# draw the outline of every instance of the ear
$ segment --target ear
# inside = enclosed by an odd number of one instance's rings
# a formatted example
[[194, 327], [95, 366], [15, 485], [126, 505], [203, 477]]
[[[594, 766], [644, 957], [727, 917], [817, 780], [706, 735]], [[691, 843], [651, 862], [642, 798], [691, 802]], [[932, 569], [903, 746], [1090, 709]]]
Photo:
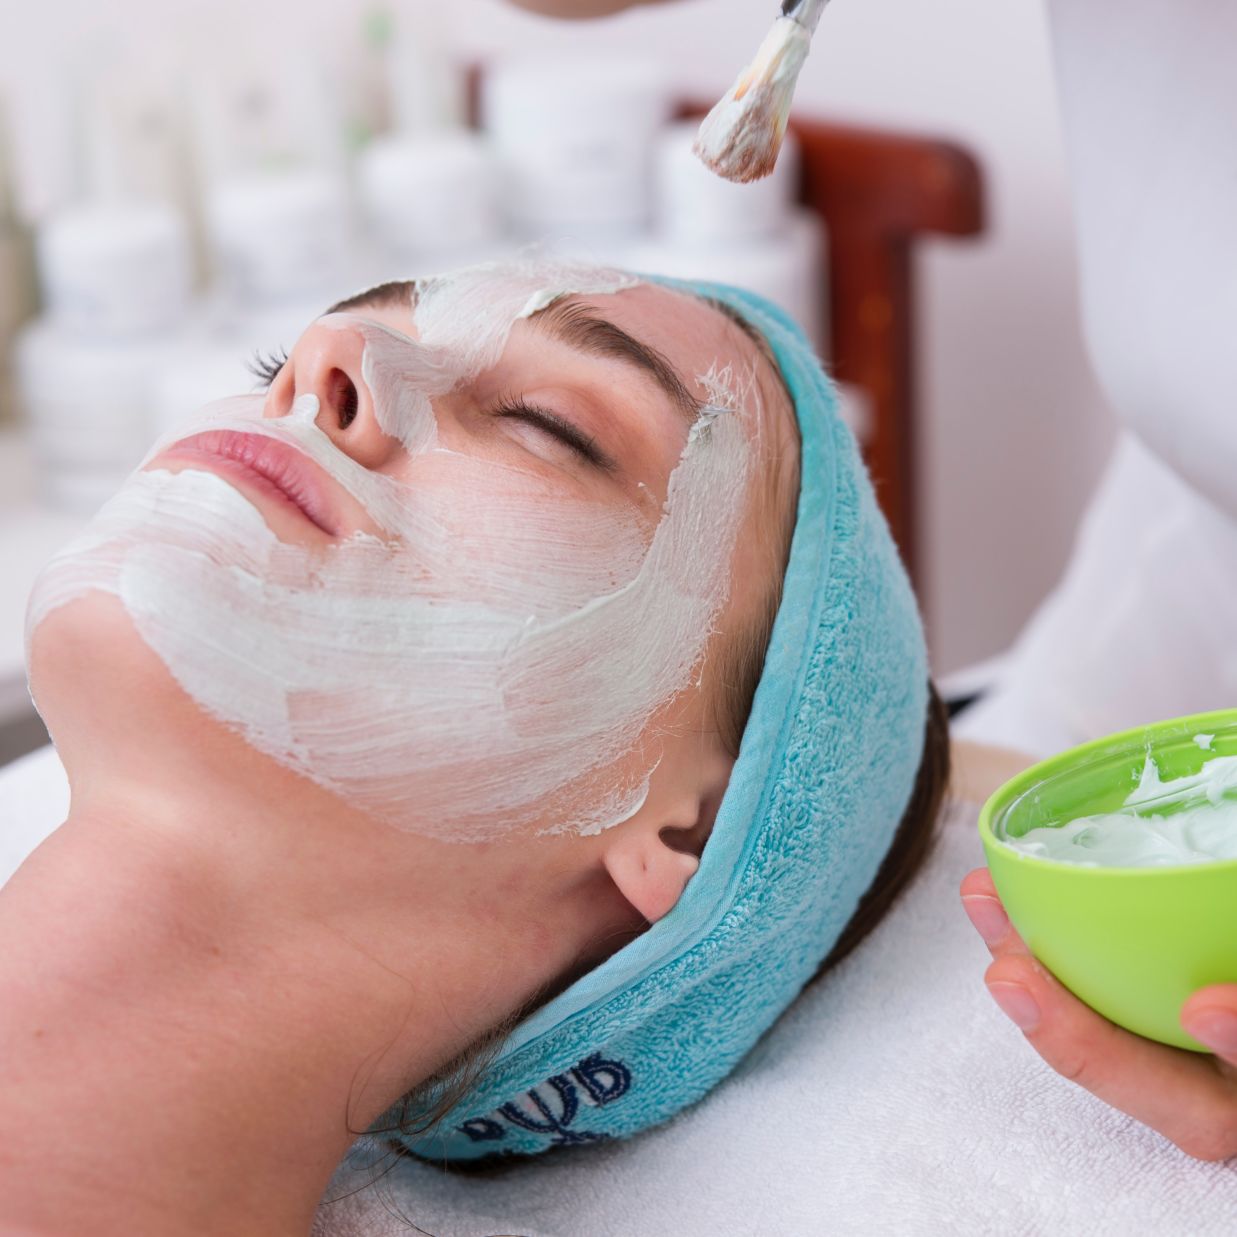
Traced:
[[674, 850], [661, 841], [657, 834], [648, 830], [632, 831], [619, 839], [605, 853], [603, 863], [619, 892], [643, 918], [652, 923], [664, 916], [677, 902], [688, 882], [700, 865], [696, 854]]
[[669, 797], [654, 788], [640, 811], [633, 818], [612, 830], [602, 857], [603, 866], [626, 901], [651, 924], [673, 909], [697, 868], [726, 787], [733, 761], [723, 757], [712, 765], [702, 785]]

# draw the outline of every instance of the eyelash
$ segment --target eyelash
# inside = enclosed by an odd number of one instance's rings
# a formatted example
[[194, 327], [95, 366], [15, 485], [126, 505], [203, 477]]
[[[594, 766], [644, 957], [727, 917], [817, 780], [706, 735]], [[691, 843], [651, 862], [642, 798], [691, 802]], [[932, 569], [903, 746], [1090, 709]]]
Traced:
[[249, 370], [264, 388], [270, 387], [288, 360], [288, 351], [281, 347], [269, 353], [258, 349], [246, 364]]
[[573, 424], [552, 411], [517, 398], [508, 398], [500, 402], [494, 410], [494, 415], [516, 419], [533, 425], [556, 437], [592, 466], [608, 472], [614, 471], [614, 464], [593, 438]]

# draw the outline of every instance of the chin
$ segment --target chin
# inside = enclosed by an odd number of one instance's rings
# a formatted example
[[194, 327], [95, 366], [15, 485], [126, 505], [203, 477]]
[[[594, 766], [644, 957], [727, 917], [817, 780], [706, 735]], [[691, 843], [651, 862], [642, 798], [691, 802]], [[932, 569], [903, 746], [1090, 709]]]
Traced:
[[30, 634], [27, 665], [31, 696], [67, 769], [105, 762], [113, 770], [130, 761], [153, 776], [159, 766], [159, 752], [202, 736], [211, 723], [184, 693], [163, 664], [141, 638], [119, 599], [97, 591], [70, 600], [47, 614]]
[[215, 802], [226, 792], [282, 806], [299, 801], [307, 812], [312, 802], [328, 801], [333, 812], [339, 804], [323, 790], [250, 746], [241, 735], [205, 712], [183, 689], [155, 652], [144, 642], [119, 598], [92, 591], [51, 610], [32, 632], [28, 648], [28, 673], [32, 697], [68, 774], [74, 802], [122, 793], [183, 808], [187, 792], [199, 802]]

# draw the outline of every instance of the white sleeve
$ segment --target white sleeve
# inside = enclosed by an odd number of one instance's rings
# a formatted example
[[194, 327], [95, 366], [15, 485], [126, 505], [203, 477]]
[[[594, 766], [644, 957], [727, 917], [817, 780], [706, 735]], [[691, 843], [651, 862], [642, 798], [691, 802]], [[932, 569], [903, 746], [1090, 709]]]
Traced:
[[1079, 241], [1084, 318], [1092, 360], [1114, 410], [1129, 428], [1185, 481], [1230, 515], [1237, 516], [1237, 32], [1237, 4], [1210, 0], [1048, 0]]

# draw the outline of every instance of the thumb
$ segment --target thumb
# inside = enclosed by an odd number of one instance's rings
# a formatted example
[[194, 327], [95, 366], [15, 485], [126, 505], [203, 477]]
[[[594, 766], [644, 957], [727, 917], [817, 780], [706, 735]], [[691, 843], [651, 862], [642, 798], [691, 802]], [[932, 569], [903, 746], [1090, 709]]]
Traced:
[[1184, 1030], [1230, 1064], [1237, 1066], [1237, 984], [1218, 984], [1201, 989], [1192, 994], [1182, 1007], [1181, 1022]]

